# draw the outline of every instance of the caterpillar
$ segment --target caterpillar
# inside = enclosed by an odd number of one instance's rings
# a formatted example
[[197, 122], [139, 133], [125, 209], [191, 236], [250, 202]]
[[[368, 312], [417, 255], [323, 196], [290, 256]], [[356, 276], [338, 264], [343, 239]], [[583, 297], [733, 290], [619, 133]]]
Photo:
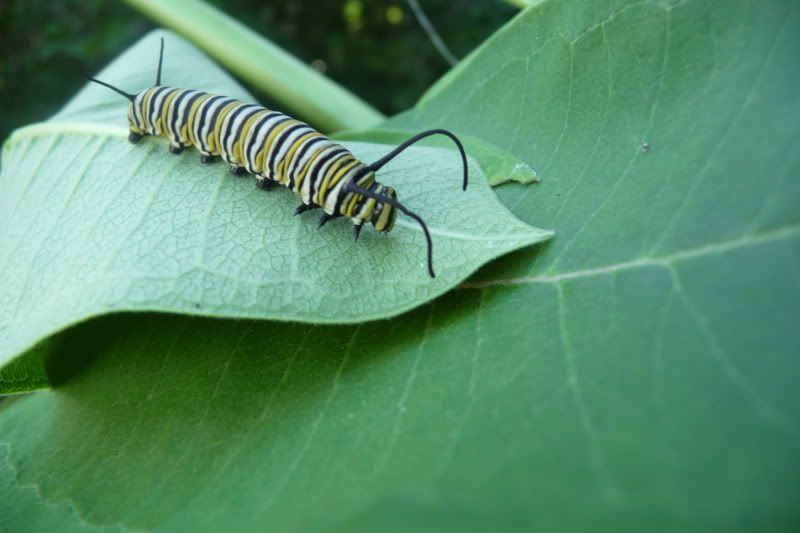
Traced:
[[416, 221], [422, 228], [427, 244], [427, 263], [429, 276], [434, 278], [432, 242], [428, 227], [422, 218], [399, 201], [395, 189], [377, 182], [375, 173], [411, 145], [428, 136], [439, 134], [451, 138], [459, 150], [463, 166], [463, 191], [468, 186], [468, 169], [466, 156], [462, 143], [452, 132], [442, 129], [431, 129], [413, 136], [370, 165], [361, 162], [348, 150], [304, 123], [278, 111], [197, 90], [161, 86], [164, 41], [162, 37], [155, 85], [136, 94], [126, 92], [106, 82], [84, 75], [86, 79], [115, 91], [130, 101], [128, 108], [129, 141], [135, 144], [147, 135], [168, 137], [170, 153], [179, 154], [187, 147], [194, 147], [200, 154], [201, 163], [212, 163], [220, 158], [229, 164], [231, 173], [238, 176], [255, 175], [257, 188], [269, 190], [279, 183], [301, 196], [302, 202], [295, 210], [295, 215], [322, 207], [319, 228], [334, 218], [347, 217], [354, 222], [354, 236], [357, 241], [364, 222], [369, 222], [377, 232], [389, 232], [393, 228], [398, 210]]

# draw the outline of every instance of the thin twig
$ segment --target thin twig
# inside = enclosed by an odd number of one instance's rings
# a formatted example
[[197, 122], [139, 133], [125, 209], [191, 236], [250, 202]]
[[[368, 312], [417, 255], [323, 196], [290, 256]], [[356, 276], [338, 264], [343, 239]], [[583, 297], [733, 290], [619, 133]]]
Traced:
[[406, 0], [409, 6], [420, 24], [429, 37], [435, 47], [444, 59], [448, 62], [451, 67], [457, 65], [458, 59], [452, 53], [445, 44], [422, 9], [417, 0]]

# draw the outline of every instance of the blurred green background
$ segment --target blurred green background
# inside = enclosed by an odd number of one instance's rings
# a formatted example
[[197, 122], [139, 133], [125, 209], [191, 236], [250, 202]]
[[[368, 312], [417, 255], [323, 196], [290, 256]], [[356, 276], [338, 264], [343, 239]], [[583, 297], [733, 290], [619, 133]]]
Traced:
[[[218, 0], [210, 2], [328, 76], [389, 116], [412, 106], [422, 93], [450, 67], [436, 50], [404, 0], [326, 0], [311, 2], [297, 1]], [[0, 0], [0, 101], [4, 102], [0, 120], [0, 140], [19, 126], [43, 120], [58, 110], [84, 82], [77, 74], [82, 71], [95, 72], [153, 27], [152, 22], [124, 3], [103, 1]], [[456, 57], [462, 58], [514, 15], [518, 9], [501, 0], [419, 0], [427, 15]], [[248, 87], [264, 103], [270, 102], [267, 97]]]

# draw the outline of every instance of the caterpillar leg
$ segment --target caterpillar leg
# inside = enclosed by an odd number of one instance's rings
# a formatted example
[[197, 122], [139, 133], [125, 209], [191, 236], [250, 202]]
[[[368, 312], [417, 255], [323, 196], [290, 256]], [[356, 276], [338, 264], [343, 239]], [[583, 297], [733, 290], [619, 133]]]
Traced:
[[245, 168], [235, 164], [230, 164], [230, 165], [229, 169], [231, 174], [235, 176], [245, 176], [247, 173]]
[[[275, 184], [271, 179], [258, 177], [256, 180], [256, 187], [260, 189], [265, 191], [269, 191], [273, 188]], [[233, 173], [233, 170], [230, 171]]]
[[311, 210], [319, 208], [320, 206], [316, 204], [308, 204], [302, 203], [294, 210], [294, 215], [299, 215], [309, 210]]
[[217, 157], [210, 154], [201, 154], [201, 156], [200, 160], [202, 164], [210, 164], [216, 162], [217, 158]]
[[170, 144], [169, 147], [169, 152], [176, 155], [180, 154], [183, 152], [184, 148], [182, 145], [178, 144]]
[[358, 223], [354, 225], [354, 238], [356, 242], [359, 238], [360, 233], [363, 226], [362, 223]]
[[320, 218], [318, 227], [320, 228], [326, 224], [329, 221], [336, 218], [340, 217], [341, 215], [336, 214], [334, 215], [330, 215], [326, 213], [323, 213]]
[[143, 135], [138, 133], [133, 132], [131, 131], [128, 136], [128, 140], [131, 144], [135, 144], [139, 142], [142, 139]]

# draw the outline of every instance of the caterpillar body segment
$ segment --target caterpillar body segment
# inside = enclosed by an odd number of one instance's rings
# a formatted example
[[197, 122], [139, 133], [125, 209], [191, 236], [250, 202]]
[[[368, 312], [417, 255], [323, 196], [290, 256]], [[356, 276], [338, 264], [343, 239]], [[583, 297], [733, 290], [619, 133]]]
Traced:
[[305, 124], [282, 113], [226, 97], [194, 90], [158, 86], [144, 90], [130, 103], [128, 115], [131, 138], [137, 141], [146, 135], [161, 136], [168, 138], [171, 153], [180, 153], [184, 148], [193, 147], [205, 158], [218, 157], [230, 165], [233, 173], [239, 175], [249, 173], [255, 176], [260, 187], [266, 189], [276, 183], [291, 189], [300, 196], [305, 205], [322, 207], [325, 213], [334, 217], [347, 216], [359, 227], [365, 222], [372, 223], [376, 230], [386, 232], [392, 230], [398, 211], [392, 205], [345, 190], [350, 182], [376, 194], [397, 198], [395, 189], [376, 183], [375, 173], [346, 149]]
[[268, 190], [278, 183], [301, 196], [302, 203], [295, 211], [295, 215], [321, 207], [320, 227], [333, 218], [346, 217], [352, 220], [356, 240], [365, 222], [371, 224], [378, 232], [389, 232], [393, 228], [398, 210], [420, 223], [427, 243], [428, 275], [435, 277], [432, 261], [432, 243], [428, 229], [422, 218], [401, 204], [394, 188], [378, 183], [375, 173], [412, 144], [430, 135], [439, 134], [451, 137], [459, 150], [463, 165], [463, 190], [468, 182], [466, 155], [459, 139], [447, 130], [437, 129], [425, 131], [412, 137], [373, 164], [366, 164], [357, 159], [349, 150], [334, 142], [305, 123], [279, 112], [224, 96], [191, 89], [174, 88], [160, 85], [164, 43], [162, 39], [156, 85], [135, 94], [130, 94], [108, 83], [92, 78], [86, 78], [116, 92], [131, 101], [128, 108], [129, 142], [136, 143], [145, 135], [166, 137], [169, 141], [169, 152], [179, 154], [189, 147], [199, 151], [201, 163], [211, 163], [219, 159], [225, 161], [234, 175], [253, 174], [258, 188]]

